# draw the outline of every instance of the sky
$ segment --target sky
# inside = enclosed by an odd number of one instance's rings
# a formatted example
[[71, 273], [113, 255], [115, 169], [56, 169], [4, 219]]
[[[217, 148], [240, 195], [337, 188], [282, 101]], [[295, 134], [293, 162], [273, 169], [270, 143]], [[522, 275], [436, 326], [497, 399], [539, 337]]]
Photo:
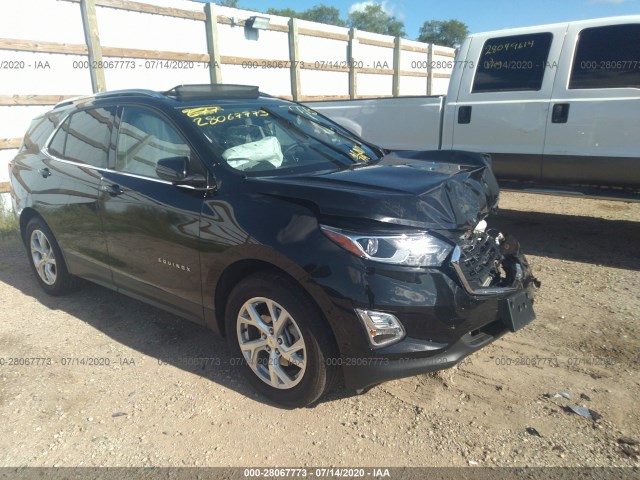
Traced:
[[[405, 29], [408, 38], [415, 39], [424, 21], [457, 19], [468, 25], [470, 33], [474, 33], [500, 29], [560, 22], [609, 16], [640, 14], [640, 0], [470, 0], [379, 0], [375, 3], [382, 3], [384, 9], [405, 23]], [[373, 1], [348, 0], [240, 0], [239, 7], [250, 10], [265, 11], [269, 8], [291, 8], [300, 11], [322, 3], [339, 8], [344, 19], [351, 8], [362, 8], [362, 5]]]

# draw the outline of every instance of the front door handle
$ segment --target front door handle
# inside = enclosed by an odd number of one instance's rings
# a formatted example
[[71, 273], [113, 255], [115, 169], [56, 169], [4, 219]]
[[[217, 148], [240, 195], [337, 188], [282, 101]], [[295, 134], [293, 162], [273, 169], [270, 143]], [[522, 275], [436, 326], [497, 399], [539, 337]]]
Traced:
[[38, 170], [38, 172], [43, 176], [41, 177], [46, 178], [52, 175], [52, 174], [49, 168], [45, 167]]
[[100, 189], [104, 192], [108, 193], [112, 196], [115, 196], [123, 194], [124, 192], [118, 184], [113, 184], [109, 185], [101, 185]]
[[558, 103], [553, 106], [552, 115], [552, 123], [567, 123], [568, 119], [569, 110], [570, 104], [568, 103]]
[[469, 124], [471, 120], [472, 107], [470, 106], [460, 106], [458, 110], [458, 123], [461, 124]]

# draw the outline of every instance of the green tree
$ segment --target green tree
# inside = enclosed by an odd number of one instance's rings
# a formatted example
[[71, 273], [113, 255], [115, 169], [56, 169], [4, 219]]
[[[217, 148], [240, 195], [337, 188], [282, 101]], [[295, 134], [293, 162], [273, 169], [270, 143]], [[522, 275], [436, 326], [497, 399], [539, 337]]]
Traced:
[[266, 13], [268, 14], [281, 16], [285, 17], [289, 17], [300, 18], [301, 13], [294, 10], [290, 8], [279, 9], [273, 8], [269, 8]]
[[239, 0], [220, 0], [219, 3], [220, 5], [228, 7], [237, 8], [238, 8]]
[[290, 8], [277, 9], [273, 8], [269, 8], [266, 13], [276, 15], [287, 17], [292, 17], [315, 22], [339, 26], [346, 26], [346, 22], [340, 18], [340, 11], [336, 8], [320, 4], [301, 12], [298, 12]]
[[460, 46], [469, 33], [467, 25], [459, 20], [452, 19], [447, 21], [438, 21], [434, 20], [425, 22], [420, 30], [418, 41], [446, 46], [456, 48]]
[[406, 36], [404, 29], [404, 23], [398, 20], [384, 11], [381, 4], [367, 4], [363, 10], [353, 11], [349, 14], [349, 18], [348, 22], [351, 27], [370, 32], [402, 37]]
[[333, 25], [338, 26], [346, 26], [346, 22], [340, 18], [340, 11], [335, 7], [328, 6], [321, 4], [313, 7], [303, 12], [304, 20]]

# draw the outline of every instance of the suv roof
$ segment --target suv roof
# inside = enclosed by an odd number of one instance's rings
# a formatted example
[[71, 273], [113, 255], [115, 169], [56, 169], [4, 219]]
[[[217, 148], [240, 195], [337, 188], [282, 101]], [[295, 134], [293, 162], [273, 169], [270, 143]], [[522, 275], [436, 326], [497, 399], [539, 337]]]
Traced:
[[165, 100], [170, 99], [182, 101], [213, 99], [255, 99], [261, 96], [266, 97], [271, 97], [270, 95], [260, 92], [257, 86], [229, 84], [188, 84], [186, 85], [179, 85], [165, 92], [161, 92], [145, 89], [125, 89], [99, 93], [85, 96], [77, 97], [65, 100], [55, 105], [54, 109], [99, 99], [129, 96], [143, 96]]

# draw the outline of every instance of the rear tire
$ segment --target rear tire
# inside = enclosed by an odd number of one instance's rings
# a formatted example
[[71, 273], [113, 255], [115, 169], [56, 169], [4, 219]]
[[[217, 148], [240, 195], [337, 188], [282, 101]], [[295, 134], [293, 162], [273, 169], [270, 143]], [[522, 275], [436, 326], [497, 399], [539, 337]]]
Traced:
[[25, 230], [25, 244], [30, 264], [37, 280], [43, 290], [48, 294], [54, 296], [59, 296], [67, 294], [77, 289], [79, 285], [79, 279], [69, 274], [63, 255], [53, 234], [44, 221], [38, 217], [34, 217], [28, 223]]
[[318, 400], [333, 383], [337, 368], [330, 360], [334, 358], [336, 349], [328, 326], [321, 312], [300, 287], [283, 275], [275, 273], [260, 273], [245, 278], [233, 290], [228, 299], [225, 318], [227, 340], [234, 360], [253, 387], [274, 402], [290, 407], [304, 407]]

